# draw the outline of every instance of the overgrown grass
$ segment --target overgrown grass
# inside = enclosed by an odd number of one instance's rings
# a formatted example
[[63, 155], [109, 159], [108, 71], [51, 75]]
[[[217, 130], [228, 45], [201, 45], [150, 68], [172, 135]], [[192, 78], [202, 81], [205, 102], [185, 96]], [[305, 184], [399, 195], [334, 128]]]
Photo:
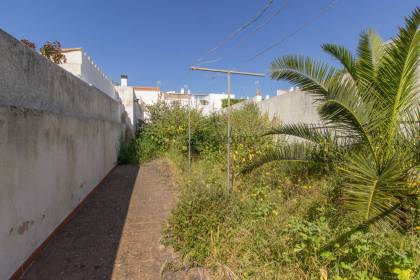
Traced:
[[[257, 174], [251, 175], [236, 182], [233, 192], [227, 193], [225, 187], [225, 174], [222, 169], [206, 161], [195, 161], [190, 174], [186, 168], [178, 175], [178, 185], [180, 189], [179, 203], [173, 213], [164, 232], [165, 243], [174, 247], [190, 265], [207, 267], [211, 270], [215, 279], [374, 279], [415, 279], [419, 272], [420, 252], [418, 233], [401, 233], [397, 231], [381, 232], [365, 229], [346, 235], [354, 224], [351, 217], [340, 208], [338, 203], [332, 201], [336, 191], [335, 181], [321, 176], [314, 178], [298, 180], [294, 176], [294, 170], [285, 170], [285, 166], [277, 165], [267, 166]], [[273, 174], [278, 178], [273, 185]]]
[[[142, 161], [162, 156], [168, 157], [176, 166], [177, 182], [179, 193], [178, 202], [163, 232], [163, 242], [171, 246], [182, 255], [183, 265], [206, 267], [215, 279], [418, 279], [420, 258], [420, 236], [414, 225], [411, 232], [386, 231], [379, 232], [369, 228], [358, 228], [353, 216], [342, 207], [341, 180], [333, 168], [314, 164], [300, 165], [272, 163], [245, 175], [240, 174], [240, 169], [266, 150], [285, 144], [279, 139], [262, 138], [258, 136], [272, 126], [252, 105], [233, 113], [232, 148], [233, 190], [227, 193], [226, 186], [225, 144], [226, 130], [226, 120], [224, 115], [205, 117], [194, 111], [192, 120], [193, 162], [189, 170], [187, 158], [187, 111], [179, 107], [170, 108], [159, 104], [153, 112], [154, 122], [147, 124], [131, 147], [138, 154], [137, 159]], [[164, 122], [171, 122], [170, 127]]]

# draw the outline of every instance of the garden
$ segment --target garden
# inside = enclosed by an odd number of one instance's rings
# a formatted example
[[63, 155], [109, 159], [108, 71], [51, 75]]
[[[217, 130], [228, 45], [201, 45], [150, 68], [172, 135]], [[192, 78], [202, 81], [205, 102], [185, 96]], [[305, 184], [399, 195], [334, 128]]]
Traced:
[[[162, 243], [174, 248], [181, 256], [181, 261], [168, 265], [171, 269], [180, 270], [191, 267], [203, 267], [216, 279], [420, 279], [420, 247], [419, 130], [419, 111], [420, 9], [416, 9], [405, 21], [392, 41], [383, 41], [375, 31], [368, 30], [361, 33], [356, 54], [339, 45], [325, 43], [321, 49], [337, 60], [337, 67], [298, 55], [281, 56], [273, 61], [270, 70], [272, 79], [287, 81], [307, 93], [315, 96], [322, 125], [303, 123], [284, 123], [270, 120], [251, 103], [231, 112], [232, 130], [230, 161], [232, 189], [227, 189], [226, 160], [227, 112], [204, 116], [198, 111], [177, 105], [160, 103], [149, 107], [150, 120], [140, 126], [135, 139], [130, 143], [121, 147], [119, 163], [141, 163], [160, 157], [167, 157], [176, 171], [178, 202], [164, 228]], [[188, 117], [191, 124], [191, 165], [188, 159], [189, 150]]]

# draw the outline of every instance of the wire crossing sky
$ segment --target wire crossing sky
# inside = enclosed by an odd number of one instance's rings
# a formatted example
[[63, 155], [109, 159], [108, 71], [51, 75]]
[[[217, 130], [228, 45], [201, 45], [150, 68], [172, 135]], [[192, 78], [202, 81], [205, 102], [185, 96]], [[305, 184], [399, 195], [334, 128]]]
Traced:
[[289, 39], [317, 20], [332, 8], [334, 7], [338, 0], [333, 0], [317, 14], [316, 15], [305, 22], [295, 30], [281, 39], [281, 40], [273, 44], [259, 52], [255, 55], [248, 59], [247, 62], [249, 62], [255, 59], [265, 53], [285, 42], [288, 38]]
[[265, 6], [257, 13], [255, 17], [248, 21], [240, 27], [231, 33], [222, 41], [215, 47], [209, 50], [205, 55], [198, 59], [198, 63], [202, 61], [204, 59], [210, 54], [220, 48], [226, 44], [231, 40], [236, 37], [239, 33], [245, 30], [254, 23], [256, 22], [263, 16], [273, 3], [274, 0], [269, 0]]
[[[186, 84], [193, 93], [206, 92], [226, 92], [226, 80], [224, 76], [205, 74], [190, 74], [189, 65], [201, 58], [200, 64], [211, 68], [238, 69], [242, 71], [267, 73], [271, 62], [279, 56], [293, 54], [306, 55], [325, 62], [334, 63], [319, 47], [324, 43], [336, 43], [347, 47], [354, 51], [361, 31], [372, 27], [386, 40], [396, 34], [398, 26], [404, 24], [404, 17], [410, 14], [419, 4], [418, 0], [231, 0], [198, 1], [194, 0], [162, 0], [150, 1], [128, 0], [124, 1], [110, 0], [74, 0], [70, 2], [51, 0], [18, 0], [10, 1], [0, 0], [0, 28], [19, 39], [25, 38], [34, 42], [39, 47], [46, 41], [60, 41], [63, 47], [82, 47], [107, 76], [118, 82], [120, 74], [127, 74], [131, 85], [155, 86], [159, 83], [163, 90], [178, 90]], [[288, 88], [290, 84], [271, 80], [268, 75], [261, 79], [232, 77], [232, 93], [238, 96], [255, 96], [255, 83], [258, 79], [262, 95], [275, 95], [277, 88]]]
[[[271, 22], [274, 18], [280, 15], [287, 7], [288, 1], [284, 1], [284, 2], [281, 7], [270, 16], [261, 24], [254, 29], [243, 36], [233, 44], [233, 47], [229, 48], [229, 52], [230, 51], [240, 48], [245, 41], [250, 38], [254, 34]], [[201, 61], [200, 65], [206, 64], [209, 64], [221, 61], [224, 58], [220, 57], [219, 58], [202, 62]]]

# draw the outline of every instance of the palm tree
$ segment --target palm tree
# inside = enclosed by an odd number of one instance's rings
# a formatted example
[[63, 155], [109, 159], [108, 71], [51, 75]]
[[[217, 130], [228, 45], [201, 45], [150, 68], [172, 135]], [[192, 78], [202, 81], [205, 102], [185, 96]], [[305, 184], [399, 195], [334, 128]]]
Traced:
[[[305, 140], [279, 148], [264, 155], [242, 170], [246, 172], [271, 161], [285, 161], [331, 163], [336, 167], [344, 179], [343, 192], [343, 199], [347, 207], [355, 212], [361, 220], [368, 220], [380, 216], [382, 224], [389, 225], [397, 221], [403, 213], [402, 204], [413, 194], [414, 188], [409, 183], [412, 172], [418, 162], [416, 149], [418, 136], [420, 83], [416, 71], [419, 67], [420, 39], [420, 9], [416, 8], [410, 17], [405, 19], [405, 25], [391, 41], [383, 42], [378, 34], [370, 30], [361, 33], [356, 57], [345, 47], [332, 44], [322, 44], [322, 49], [338, 61], [342, 67], [338, 68], [300, 56], [286, 56], [276, 59], [271, 66], [271, 77], [276, 80], [285, 80], [299, 87], [308, 94], [315, 95], [319, 113], [324, 124], [323, 126], [302, 123], [292, 124], [284, 124], [268, 133], [270, 135], [286, 135], [298, 137]], [[382, 216], [392, 208], [392, 214]], [[323, 156], [317, 156], [321, 151]]]

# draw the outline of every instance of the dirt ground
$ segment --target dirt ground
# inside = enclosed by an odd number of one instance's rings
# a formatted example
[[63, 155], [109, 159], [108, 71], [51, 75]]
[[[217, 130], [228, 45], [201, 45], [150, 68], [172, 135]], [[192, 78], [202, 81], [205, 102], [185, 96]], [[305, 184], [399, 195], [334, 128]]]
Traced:
[[[140, 166], [131, 165], [119, 166], [112, 171], [98, 188], [92, 194], [74, 218], [55, 236], [28, 270], [22, 278], [26, 280], [39, 279], [45, 280], [55, 279], [160, 279], [160, 271], [163, 264], [174, 257], [170, 249], [166, 248], [160, 244], [160, 236], [161, 226], [169, 215], [175, 203], [174, 198], [174, 183], [169, 171], [169, 166], [164, 160], [157, 160]], [[190, 277], [183, 273], [181, 278], [180, 274], [168, 275], [164, 279], [201, 279], [201, 277]]]

